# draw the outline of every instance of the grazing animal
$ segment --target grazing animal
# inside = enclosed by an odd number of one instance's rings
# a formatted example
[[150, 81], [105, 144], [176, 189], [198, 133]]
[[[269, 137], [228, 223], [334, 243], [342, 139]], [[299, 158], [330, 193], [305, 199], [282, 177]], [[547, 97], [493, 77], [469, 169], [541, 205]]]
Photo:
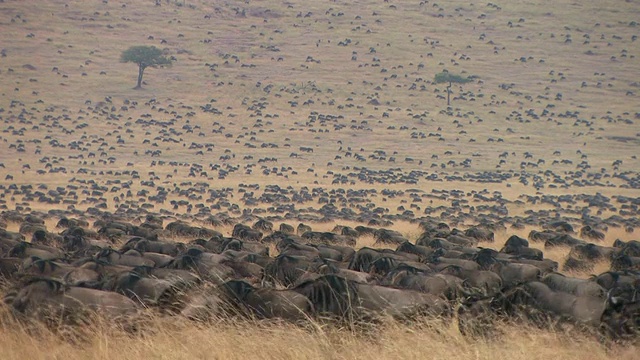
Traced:
[[104, 291], [80, 287], [67, 286], [55, 280], [38, 278], [34, 278], [26, 282], [9, 301], [11, 308], [20, 313], [46, 321], [56, 321], [60, 319], [71, 323], [84, 319], [85, 316], [96, 315], [104, 316], [112, 321], [128, 321], [138, 313], [139, 309], [135, 302], [124, 296], [114, 292]]

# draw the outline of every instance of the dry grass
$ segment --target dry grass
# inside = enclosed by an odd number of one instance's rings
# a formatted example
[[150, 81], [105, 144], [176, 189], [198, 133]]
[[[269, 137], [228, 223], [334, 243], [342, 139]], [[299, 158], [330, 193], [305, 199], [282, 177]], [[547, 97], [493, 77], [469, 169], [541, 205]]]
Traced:
[[[171, 189], [186, 181], [204, 181], [213, 188], [234, 187], [232, 202], [239, 202], [238, 183], [259, 184], [258, 197], [267, 185], [335, 189], [375, 189], [379, 193], [366, 200], [395, 214], [399, 205], [410, 208], [407, 194], [390, 199], [379, 194], [382, 190], [451, 190], [500, 192], [506, 200], [515, 201], [522, 195], [602, 194], [638, 197], [638, 189], [619, 187], [624, 182], [614, 177], [604, 178], [599, 186], [537, 189], [517, 182], [524, 151], [547, 163], [523, 171], [553, 181], [544, 173], [547, 169], [564, 176], [575, 170], [585, 152], [593, 173], [637, 172], [637, 117], [638, 89], [632, 75], [640, 73], [637, 41], [639, 8], [636, 1], [616, 2], [559, 0], [554, 2], [517, 0], [490, 4], [453, 0], [446, 3], [362, 0], [357, 2], [275, 1], [216, 2], [163, 0], [158, 8], [151, 1], [7, 0], [0, 2], [0, 47], [7, 56], [0, 58], [0, 107], [4, 110], [0, 127], [0, 184], [66, 186], [72, 178], [106, 183], [111, 180], [132, 181], [131, 190], [151, 189], [140, 182], [154, 178], [154, 183]], [[88, 337], [76, 345], [42, 329], [33, 336], [16, 323], [4, 321], [0, 327], [2, 359], [169, 358], [341, 358], [582, 359], [637, 359], [637, 347], [607, 349], [592, 338], [507, 325], [498, 341], [464, 339], [453, 326], [435, 330], [428, 327], [389, 324], [374, 335], [364, 336], [331, 328], [309, 330], [282, 324], [227, 323], [203, 326], [160, 318], [144, 336], [134, 336], [98, 326], [86, 330]], [[348, 174], [356, 165], [374, 169], [400, 168], [402, 173], [417, 169], [443, 176], [497, 170], [499, 153], [514, 152], [499, 169], [517, 174], [499, 185], [457, 180], [444, 182], [421, 179], [418, 184], [353, 182], [346, 185], [333, 185], [333, 174]], [[121, 51], [138, 44], [161, 46], [178, 59], [171, 68], [146, 71], [144, 91], [134, 91], [135, 65], [118, 63]], [[201, 164], [227, 164], [242, 169], [221, 179], [210, 169], [207, 176], [189, 177], [189, 166], [150, 165], [155, 158], [143, 153], [150, 148], [163, 150], [161, 160]], [[160, 121], [177, 119], [173, 128], [181, 131], [184, 125], [200, 126], [203, 135], [182, 131], [179, 143], [144, 144], [144, 139], [164, 138], [163, 127], [134, 124], [145, 113]], [[479, 76], [480, 81], [453, 88], [455, 98], [450, 109], [441, 97], [445, 87], [428, 82], [442, 69]], [[289, 166], [298, 173], [285, 176], [263, 175], [259, 164], [250, 175], [244, 171], [262, 156], [276, 157], [280, 160], [265, 167]], [[0, 197], [9, 210], [21, 204], [31, 210], [58, 210], [66, 206], [27, 201], [8, 193]], [[508, 203], [509, 216], [522, 216], [528, 210], [553, 210], [552, 206]], [[399, 221], [391, 227], [413, 241], [420, 234], [417, 225]], [[637, 238], [637, 234], [610, 228], [603, 243]], [[496, 242], [480, 245], [498, 249], [511, 233], [526, 237], [528, 228], [496, 234]], [[51, 146], [51, 138], [65, 145], [84, 136], [87, 146], [83, 151]], [[308, 123], [310, 113], [343, 116], [335, 123]], [[426, 208], [451, 205], [451, 200], [430, 199], [418, 204], [418, 217]], [[562, 263], [568, 252], [567, 248], [545, 249], [545, 256]], [[376, 149], [397, 155], [395, 163], [368, 158]], [[67, 172], [36, 174], [55, 158]], [[190, 143], [215, 142], [214, 150], [199, 156]], [[361, 163], [339, 151], [339, 142], [366, 157]], [[93, 111], [109, 99], [122, 119], [109, 118], [111, 111]], [[185, 199], [172, 193], [164, 204], [154, 204], [153, 211], [173, 210], [168, 201]], [[443, 140], [411, 138], [411, 132], [440, 133]], [[430, 167], [451, 161], [458, 163], [472, 157], [471, 167]], [[204, 113], [197, 109], [213, 99], [221, 114]], [[113, 212], [120, 191], [105, 194], [104, 201]], [[137, 170], [141, 178], [100, 172], [108, 171]], [[289, 158], [301, 146], [311, 146], [315, 153]], [[373, 246], [373, 237], [362, 237], [356, 247]], [[331, 230], [335, 223], [312, 224], [315, 230]], [[125, 99], [140, 103], [121, 111]], [[261, 143], [276, 143], [279, 147], [263, 151]], [[626, 142], [611, 140], [611, 136], [636, 137]], [[94, 205], [81, 200], [74, 208], [85, 209]], [[561, 158], [573, 161], [573, 165], [551, 164]], [[217, 161], [227, 150], [236, 158]], [[624, 160], [617, 171], [610, 165], [617, 159]], [[250, 107], [258, 102], [265, 107], [258, 113]], [[146, 204], [145, 197], [133, 197], [132, 202]], [[534, 119], [523, 115], [530, 110], [541, 117]], [[9, 146], [24, 143], [25, 153]], [[605, 270], [609, 264], [600, 263], [593, 272]], [[320, 207], [312, 201], [297, 208]], [[47, 219], [47, 227], [52, 229], [56, 219]], [[156, 98], [156, 108], [144, 103]], [[489, 138], [502, 138], [505, 142], [489, 142]], [[269, 204], [259, 204], [253, 209], [266, 209]], [[185, 215], [181, 206], [174, 217]], [[348, 46], [337, 45], [350, 38]], [[13, 106], [14, 99], [26, 105]], [[56, 125], [46, 115], [59, 119]]]
[[454, 325], [424, 322], [409, 326], [391, 322], [379, 326], [365, 333], [354, 332], [331, 325], [305, 327], [282, 323], [271, 323], [242, 320], [232, 323], [225, 321], [208, 324], [197, 324], [167, 318], [152, 320], [147, 329], [133, 335], [103, 324], [79, 330], [53, 332], [36, 325], [29, 329], [8, 319], [0, 329], [0, 345], [3, 350], [3, 359], [116, 359], [146, 358], [157, 359], [340, 359], [403, 359], [428, 357], [435, 359], [550, 359], [635, 359], [638, 348], [633, 346], [603, 345], [590, 336], [578, 333], [535, 329], [527, 326], [510, 324], [499, 325], [498, 329], [503, 335], [493, 339], [473, 339], [462, 336]]

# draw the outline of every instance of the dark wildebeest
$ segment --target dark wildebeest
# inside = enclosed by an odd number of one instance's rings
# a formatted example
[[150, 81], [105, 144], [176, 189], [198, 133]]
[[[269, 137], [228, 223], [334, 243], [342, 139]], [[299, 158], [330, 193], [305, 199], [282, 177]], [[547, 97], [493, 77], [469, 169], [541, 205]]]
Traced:
[[514, 235], [507, 240], [504, 247], [499, 251], [511, 255], [518, 256], [526, 259], [537, 260], [543, 260], [543, 253], [540, 249], [529, 248], [527, 240]]
[[580, 244], [586, 244], [586, 242], [582, 240], [575, 238], [568, 234], [563, 234], [556, 236], [545, 241], [545, 248], [549, 247], [562, 246], [566, 246], [571, 247]]
[[301, 235], [307, 232], [312, 231], [312, 228], [306, 224], [300, 223], [297, 227], [296, 233], [298, 234], [296, 235]]
[[586, 325], [592, 329], [596, 329], [600, 326], [602, 316], [605, 310], [605, 305], [606, 299], [589, 296], [577, 296], [565, 292], [552, 290], [544, 283], [534, 281], [524, 283], [506, 291], [503, 300], [503, 305], [506, 311], [512, 315], [523, 315], [541, 325], [545, 326], [549, 324], [549, 318], [554, 318], [568, 320], [575, 323]]
[[562, 274], [553, 272], [555, 273], [550, 273], [544, 276], [540, 281], [548, 286], [551, 290], [566, 292], [578, 296], [590, 296], [605, 299], [605, 291], [597, 282], [590, 280], [568, 277]]
[[477, 240], [478, 241], [493, 242], [494, 240], [494, 232], [482, 227], [475, 227], [475, 226], [466, 230], [464, 233], [465, 236], [473, 238]]
[[257, 222], [252, 225], [252, 229], [265, 232], [272, 232], [273, 230], [273, 223], [267, 220], [263, 219], [259, 219]]
[[290, 225], [285, 223], [281, 223], [279, 227], [279, 231], [286, 234], [292, 234], [295, 232], [295, 228], [294, 227]]
[[595, 229], [589, 225], [585, 225], [587, 226], [582, 227], [580, 231], [580, 237], [591, 240], [600, 241], [604, 240], [605, 239], [605, 235], [604, 233], [600, 231]]
[[446, 315], [451, 311], [446, 301], [434, 295], [408, 290], [395, 289], [374, 285], [356, 283], [335, 275], [326, 275], [303, 283], [291, 289], [304, 295], [310, 300], [317, 314], [332, 315], [344, 319], [374, 318], [381, 315], [385, 315], [401, 319], [420, 314], [427, 314], [435, 316]]
[[139, 309], [135, 302], [118, 293], [79, 287], [67, 286], [55, 280], [35, 278], [30, 280], [10, 298], [8, 302], [15, 311], [47, 321], [53, 321], [57, 323], [60, 319], [73, 322], [77, 319], [81, 319], [83, 315], [99, 314], [106, 317], [112, 321], [127, 321], [137, 314]]
[[238, 280], [231, 280], [221, 285], [222, 290], [227, 294], [227, 297], [241, 314], [252, 315], [258, 318], [279, 318], [291, 321], [299, 321], [307, 319], [313, 312], [313, 307], [308, 298], [298, 292], [290, 290], [278, 290], [271, 288], [257, 288], [246, 282]]
[[238, 223], [234, 227], [232, 233], [232, 237], [244, 240], [254, 241], [258, 242], [262, 239], [263, 235], [261, 231], [254, 229], [246, 225]]

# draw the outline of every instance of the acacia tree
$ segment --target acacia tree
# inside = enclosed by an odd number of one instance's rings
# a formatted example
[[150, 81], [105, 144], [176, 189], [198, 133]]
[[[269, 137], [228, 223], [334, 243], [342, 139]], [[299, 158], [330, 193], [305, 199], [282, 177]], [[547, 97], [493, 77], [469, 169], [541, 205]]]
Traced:
[[447, 87], [447, 105], [450, 105], [450, 98], [452, 83], [457, 83], [462, 84], [467, 83], [472, 81], [472, 78], [468, 77], [466, 78], [459, 75], [451, 74], [447, 71], [445, 71], [435, 75], [435, 83], [450, 83]]
[[155, 67], [164, 65], [169, 66], [171, 65], [171, 60], [162, 55], [162, 51], [154, 46], [133, 46], [122, 52], [120, 61], [124, 63], [132, 62], [138, 64], [139, 68], [137, 83], [135, 89], [141, 89], [141, 87], [144, 72], [147, 67]]

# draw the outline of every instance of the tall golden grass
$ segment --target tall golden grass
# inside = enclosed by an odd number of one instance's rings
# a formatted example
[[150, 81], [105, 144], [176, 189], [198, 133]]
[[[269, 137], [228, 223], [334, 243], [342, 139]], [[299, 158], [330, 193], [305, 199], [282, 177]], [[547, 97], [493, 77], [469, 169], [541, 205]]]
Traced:
[[26, 326], [11, 319], [3, 320], [0, 329], [0, 345], [3, 359], [156, 359], [421, 359], [502, 359], [506, 360], [591, 359], [637, 359], [638, 345], [620, 345], [600, 342], [595, 337], [572, 331], [552, 331], [519, 324], [498, 324], [499, 338], [469, 338], [460, 334], [455, 323], [419, 322], [409, 325], [390, 321], [364, 332], [356, 332], [333, 325], [321, 325], [301, 326], [284, 323], [226, 319], [206, 324], [189, 322], [181, 319], [153, 318], [145, 328], [134, 334], [117, 329], [104, 322], [82, 329], [49, 329], [37, 324]]
[[[50, 105], [55, 116], [68, 112], [73, 120], [62, 123], [69, 128], [86, 121], [91, 127], [68, 134], [44, 127], [28, 130], [20, 141], [41, 140], [51, 132], [63, 145], [85, 134], [91, 139], [103, 137], [113, 146], [116, 140], [106, 134], [124, 124], [86, 110], [109, 96], [118, 108], [126, 98], [141, 104], [123, 114], [134, 119], [149, 112], [162, 121], [173, 117], [142, 104], [155, 97], [161, 107], [171, 106], [184, 116], [181, 105], [197, 107], [215, 98], [224, 115], [198, 113], [189, 119], [192, 125], [201, 125], [207, 137], [184, 133], [184, 143], [215, 141], [215, 152], [201, 156], [180, 146], [161, 143], [163, 159], [199, 163], [215, 162], [225, 149], [231, 149], [239, 166], [255, 163], [259, 156], [274, 156], [300, 173], [287, 178], [237, 172], [223, 179], [189, 178], [187, 168], [150, 165], [152, 158], [132, 153], [150, 148], [142, 140], [156, 137], [159, 129], [130, 124], [134, 137], [107, 153], [118, 160], [112, 164], [66, 158], [67, 173], [36, 175], [38, 160], [43, 156], [69, 157], [70, 150], [42, 144], [42, 155], [35, 155], [33, 145], [20, 155], [7, 147], [16, 140], [4, 132], [0, 160], [5, 166], [0, 175], [11, 174], [17, 184], [65, 186], [71, 178], [105, 180], [129, 178], [110, 174], [96, 175], [101, 170], [138, 170], [145, 180], [153, 170], [165, 187], [183, 181], [205, 181], [217, 188], [245, 183], [301, 187], [345, 188], [333, 185], [328, 170], [338, 173], [345, 165], [362, 165], [350, 159], [335, 160], [338, 139], [354, 149], [397, 151], [398, 164], [368, 161], [367, 168], [403, 167], [404, 172], [417, 166], [400, 162], [405, 156], [426, 161], [420, 169], [428, 169], [433, 154], [459, 162], [477, 152], [471, 171], [495, 170], [497, 155], [506, 150], [521, 154], [527, 150], [548, 161], [539, 170], [552, 169], [559, 174], [576, 168], [550, 164], [555, 150], [578, 164], [577, 150], [588, 153], [593, 170], [610, 166], [614, 159], [625, 159], [620, 171], [638, 169], [637, 143], [610, 140], [608, 135], [630, 136], [638, 132], [636, 123], [608, 122], [604, 117], [625, 118], [636, 112], [637, 89], [631, 82], [640, 68], [633, 39], [640, 7], [633, 1], [620, 2], [559, 0], [554, 2], [516, 0], [490, 5], [457, 0], [419, 5], [420, 1], [288, 2], [269, 0], [239, 3], [250, 15], [240, 18], [232, 9], [240, 5], [201, 0], [165, 1], [157, 8], [152, 1], [8, 0], [0, 2], [0, 47], [8, 51], [0, 61], [0, 105], [9, 119], [10, 100], [22, 100], [38, 119]], [[6, 319], [4, 308], [0, 325], [0, 359], [262, 358], [267, 359], [438, 358], [485, 359], [637, 359], [638, 347], [604, 346], [590, 336], [504, 324], [501, 337], [490, 340], [464, 338], [453, 325], [435, 328], [426, 324], [389, 323], [365, 335], [329, 326], [298, 327], [286, 324], [227, 320], [207, 325], [156, 317], [140, 335], [123, 332], [99, 323], [88, 328], [51, 330]], [[408, 90], [416, 78], [429, 79], [443, 69], [480, 76], [481, 82], [466, 85], [464, 91], [487, 95], [472, 102], [454, 100], [451, 107], [461, 116], [445, 116], [446, 102], [434, 96], [445, 87], [429, 84], [425, 93]], [[466, 192], [490, 189], [513, 201], [522, 195], [538, 195], [537, 189], [512, 181], [501, 184], [453, 181], [443, 183], [421, 181], [418, 185], [349, 183], [349, 189], [460, 189]], [[121, 52], [129, 45], [154, 45], [166, 48], [179, 59], [171, 68], [147, 71], [144, 91], [134, 91], [136, 66], [117, 62]], [[256, 142], [277, 142], [281, 147], [260, 155], [234, 141], [256, 122], [246, 104], [258, 100], [270, 103], [263, 113], [277, 114], [269, 133], [260, 133]], [[373, 131], [333, 131], [321, 135], [302, 125], [310, 111], [343, 115], [346, 121], [367, 122]], [[515, 111], [522, 113], [532, 107], [538, 114], [549, 103], [556, 114], [579, 111], [581, 118], [594, 120], [594, 130], [573, 126], [570, 118], [561, 126], [544, 118], [524, 124], [508, 117]], [[604, 195], [637, 196], [637, 189], [614, 187], [580, 188], [544, 188], [543, 193], [556, 195], [600, 192]], [[387, 129], [405, 125], [429, 133], [440, 127], [445, 141], [409, 141], [408, 134]], [[400, 221], [392, 227], [413, 241], [420, 234], [416, 225]], [[522, 215], [527, 210], [552, 209], [546, 205], [509, 205], [509, 215]], [[497, 234], [496, 242], [480, 245], [498, 249], [510, 233], [525, 236], [531, 228]], [[223, 54], [233, 54], [257, 68], [243, 68], [238, 64], [224, 65]], [[545, 256], [561, 263], [569, 252], [566, 248], [546, 249]], [[611, 228], [604, 243], [638, 236]], [[392, 210], [408, 199], [404, 197], [374, 201]], [[300, 146], [314, 146], [314, 154], [288, 158]], [[30, 201], [30, 209], [46, 211], [63, 207]], [[211, 134], [214, 120], [235, 137]], [[521, 157], [509, 158], [503, 169], [518, 171]], [[288, 101], [315, 99], [309, 106], [292, 108]], [[450, 199], [421, 203], [421, 208], [450, 204]], [[373, 237], [362, 237], [356, 247], [375, 246]], [[6, 197], [9, 209], [23, 202], [20, 196]], [[373, 65], [371, 47], [387, 72]], [[416, 121], [406, 114], [428, 112], [429, 116]], [[498, 86], [514, 82], [516, 95]], [[314, 229], [329, 230], [336, 224], [313, 224]], [[505, 143], [487, 143], [487, 137], [504, 137]], [[354, 41], [346, 48], [335, 44], [347, 37]], [[168, 202], [154, 205], [154, 211], [171, 208]], [[605, 262], [597, 264], [593, 274], [609, 268]], [[81, 166], [97, 173], [84, 175], [76, 172]], [[452, 122], [454, 118], [464, 124], [465, 135]], [[269, 83], [276, 89], [270, 95], [261, 90]], [[368, 105], [369, 97], [376, 97], [383, 105]], [[310, 19], [296, 17], [297, 13], [314, 13]], [[281, 49], [277, 54], [265, 49], [269, 44]], [[319, 64], [305, 62], [307, 56], [323, 61]], [[137, 181], [132, 184], [133, 193], [143, 188]], [[213, 72], [204, 63], [216, 63], [219, 67]], [[110, 210], [116, 209], [110, 194], [107, 200]], [[551, 100], [558, 93], [565, 95], [562, 101]], [[314, 83], [321, 92], [314, 93], [308, 84]], [[239, 160], [248, 155], [256, 155], [254, 160]], [[589, 271], [570, 275], [588, 277]], [[606, 180], [620, 186], [619, 178]], [[76, 204], [78, 210], [94, 205]], [[464, 170], [450, 167], [444, 173]], [[359, 60], [349, 61], [355, 51]], [[168, 200], [184, 199], [171, 194]], [[462, 53], [472, 60], [459, 60]], [[392, 115], [381, 119], [383, 110]], [[526, 63], [517, 60], [531, 56]]]

